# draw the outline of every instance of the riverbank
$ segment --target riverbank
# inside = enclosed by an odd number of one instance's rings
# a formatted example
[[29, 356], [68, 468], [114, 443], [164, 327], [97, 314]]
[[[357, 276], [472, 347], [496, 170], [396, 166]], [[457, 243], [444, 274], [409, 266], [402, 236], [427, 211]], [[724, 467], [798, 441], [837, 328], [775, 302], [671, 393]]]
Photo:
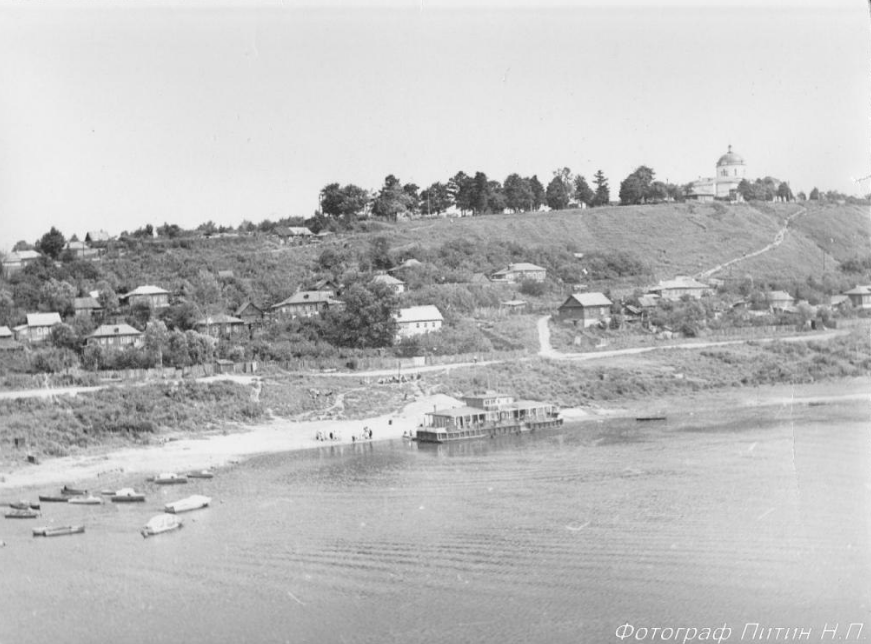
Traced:
[[[161, 445], [103, 451], [93, 450], [86, 454], [46, 460], [38, 464], [18, 466], [1, 474], [0, 493], [5, 500], [32, 489], [65, 484], [80, 485], [91, 488], [110, 488], [136, 475], [149, 475], [164, 471], [182, 471], [225, 467], [255, 455], [352, 444], [366, 426], [371, 430], [373, 441], [401, 439], [414, 431], [427, 411], [461, 404], [456, 398], [442, 394], [421, 397], [399, 410], [361, 420], [330, 420], [296, 421], [276, 418], [259, 425], [239, 425], [237, 430], [167, 440]], [[780, 385], [678, 394], [652, 399], [626, 400], [563, 410], [563, 417], [569, 422], [661, 414], [676, 415], [724, 409], [833, 403], [842, 400], [871, 400], [871, 378], [854, 378], [806, 385]], [[339, 437], [335, 440], [320, 441], [316, 439], [318, 432]]]

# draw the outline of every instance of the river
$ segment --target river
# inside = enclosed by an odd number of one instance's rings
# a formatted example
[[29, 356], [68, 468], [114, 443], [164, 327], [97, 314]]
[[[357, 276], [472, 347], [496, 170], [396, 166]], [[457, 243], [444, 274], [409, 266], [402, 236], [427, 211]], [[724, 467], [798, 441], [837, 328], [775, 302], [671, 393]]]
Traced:
[[[43, 505], [45, 516], [35, 522], [3, 520], [0, 536], [8, 545], [0, 550], [0, 643], [184, 642], [617, 643], [617, 628], [730, 628], [729, 642], [751, 641], [755, 626], [799, 628], [810, 633], [808, 640], [871, 641], [871, 437], [867, 401], [837, 402], [687, 414], [649, 423], [632, 420], [588, 421], [534, 434], [433, 447], [400, 441], [361, 444], [258, 457], [220, 472], [215, 479], [169, 488], [147, 487], [147, 504], [97, 507]], [[167, 502], [197, 492], [213, 496], [213, 507], [186, 515], [182, 531], [143, 540], [137, 530]], [[86, 523], [86, 534], [47, 539], [29, 536], [35, 524]], [[633, 636], [626, 641], [675, 641]]]

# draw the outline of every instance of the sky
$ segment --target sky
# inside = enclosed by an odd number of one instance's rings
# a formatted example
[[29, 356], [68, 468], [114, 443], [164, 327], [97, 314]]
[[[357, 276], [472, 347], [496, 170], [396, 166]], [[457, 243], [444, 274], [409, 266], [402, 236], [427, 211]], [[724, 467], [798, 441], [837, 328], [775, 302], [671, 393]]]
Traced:
[[423, 188], [462, 171], [503, 181], [508, 174], [537, 175], [545, 185], [559, 167], [590, 178], [601, 168], [615, 198], [621, 181], [639, 165], [652, 167], [658, 179], [681, 183], [713, 175], [716, 161], [730, 146], [745, 159], [748, 178], [770, 176], [789, 181], [795, 193], [816, 187], [859, 195], [871, 192], [871, 142], [871, 21], [866, 0], [805, 0], [629, 2], [435, 1], [221, 2], [118, 2], [94, 0], [75, 3], [0, 0], [0, 251], [22, 240], [33, 242], [54, 225], [68, 237], [103, 228], [113, 234], [166, 222], [190, 228], [210, 220], [221, 225], [314, 214], [320, 190], [332, 181], [377, 190], [389, 173]]

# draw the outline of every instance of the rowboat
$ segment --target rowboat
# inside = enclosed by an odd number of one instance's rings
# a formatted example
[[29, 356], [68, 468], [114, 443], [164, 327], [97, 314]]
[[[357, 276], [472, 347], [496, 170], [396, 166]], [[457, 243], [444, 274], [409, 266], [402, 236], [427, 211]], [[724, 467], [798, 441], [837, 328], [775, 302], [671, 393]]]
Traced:
[[69, 496], [59, 495], [39, 495], [39, 502], [50, 502], [67, 503], [70, 498]]
[[11, 502], [8, 504], [11, 509], [28, 509], [39, 510], [41, 505], [37, 502], [28, 502], [24, 500], [20, 500], [22, 501]]
[[183, 526], [182, 521], [172, 514], [163, 514], [154, 516], [141, 530], [142, 537], [147, 537], [179, 529]]
[[48, 537], [57, 536], [61, 536], [84, 533], [85, 529], [84, 525], [72, 525], [68, 526], [47, 527], [33, 528], [33, 537], [41, 536]]
[[128, 502], [145, 502], [145, 495], [137, 492], [132, 488], [123, 488], [118, 490], [110, 496], [110, 500], [115, 503]]
[[203, 495], [193, 495], [186, 498], [165, 505], [165, 512], [176, 514], [207, 507], [211, 503], [211, 498]]
[[69, 498], [68, 503], [72, 504], [87, 505], [99, 505], [103, 503], [103, 499], [99, 497], [91, 495], [86, 496], [77, 496]]
[[87, 490], [83, 489], [73, 488], [69, 486], [65, 485], [61, 490], [61, 495], [74, 496], [83, 496], [88, 494]]
[[156, 484], [162, 485], [181, 484], [186, 484], [188, 481], [186, 476], [173, 473], [162, 473], [148, 480]]
[[214, 477], [214, 473], [209, 470], [201, 470], [199, 471], [190, 472], [185, 475], [189, 478], [200, 479], [210, 479]]
[[35, 518], [40, 516], [40, 512], [35, 510], [29, 509], [13, 509], [5, 514], [5, 518], [10, 519], [26, 519]]

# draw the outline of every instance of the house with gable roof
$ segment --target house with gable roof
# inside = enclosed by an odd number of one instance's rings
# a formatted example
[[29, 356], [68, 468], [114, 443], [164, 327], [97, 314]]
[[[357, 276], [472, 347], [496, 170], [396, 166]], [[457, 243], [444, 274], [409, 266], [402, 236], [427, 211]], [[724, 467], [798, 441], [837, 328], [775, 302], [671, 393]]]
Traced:
[[546, 278], [546, 269], [542, 267], [529, 263], [522, 262], [511, 264], [507, 267], [496, 272], [491, 275], [490, 279], [495, 282], [520, 283], [526, 281], [532, 281], [543, 282]]
[[13, 329], [14, 335], [16, 340], [24, 342], [28, 342], [36, 344], [44, 342], [49, 339], [52, 327], [62, 322], [60, 314], [56, 312], [48, 313], [30, 313], [26, 314], [26, 324], [18, 326]]
[[397, 323], [397, 340], [401, 340], [402, 338], [420, 335], [440, 330], [444, 320], [442, 315], [437, 307], [433, 305], [422, 305], [403, 308], [399, 309], [396, 319]]
[[115, 324], [113, 325], [102, 325], [86, 338], [86, 344], [90, 346], [96, 345], [106, 347], [116, 347], [139, 346], [142, 340], [144, 334], [131, 326], [126, 324]]
[[589, 293], [572, 293], [558, 309], [558, 320], [566, 322], [570, 321], [585, 328], [591, 326], [610, 323], [612, 302], [604, 294], [597, 292]]
[[169, 302], [170, 292], [157, 286], [149, 285], [140, 286], [128, 293], [118, 296], [120, 301], [125, 301], [129, 307], [140, 302], [146, 303], [154, 309], [169, 307]]
[[309, 317], [320, 315], [322, 311], [332, 307], [342, 307], [344, 303], [336, 299], [332, 291], [299, 291], [271, 307], [271, 311], [274, 315], [296, 317]]

